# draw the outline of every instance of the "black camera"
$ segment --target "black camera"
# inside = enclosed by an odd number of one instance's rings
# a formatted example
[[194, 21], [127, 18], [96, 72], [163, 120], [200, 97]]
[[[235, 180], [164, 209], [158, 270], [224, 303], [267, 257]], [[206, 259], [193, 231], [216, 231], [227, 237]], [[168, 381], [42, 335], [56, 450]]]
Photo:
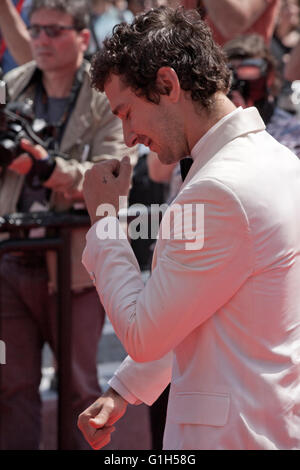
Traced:
[[26, 138], [35, 144], [39, 144], [48, 150], [50, 139], [52, 140], [52, 133], [51, 129], [43, 119], [35, 119], [32, 108], [32, 100], [28, 100], [23, 102], [11, 102], [6, 105], [0, 105], [0, 167], [5, 167], [11, 164], [12, 161], [25, 151], [20, 147], [20, 142], [22, 138]]
[[266, 97], [267, 91], [268, 65], [267, 61], [265, 59], [257, 58], [249, 58], [247, 59], [238, 59], [235, 64], [229, 62], [229, 67], [232, 73], [232, 83], [229, 98], [233, 91], [238, 91], [243, 98], [247, 100], [252, 98], [252, 103]]

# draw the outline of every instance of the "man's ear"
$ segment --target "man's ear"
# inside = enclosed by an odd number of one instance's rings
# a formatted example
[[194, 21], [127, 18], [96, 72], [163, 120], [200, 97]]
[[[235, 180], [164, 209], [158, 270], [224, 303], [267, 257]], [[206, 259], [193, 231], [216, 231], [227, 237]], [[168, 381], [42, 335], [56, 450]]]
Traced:
[[175, 103], [179, 101], [180, 93], [181, 89], [178, 77], [174, 69], [170, 67], [164, 66], [159, 69], [157, 73], [156, 82], [159, 90], [163, 95], [167, 95], [171, 101]]

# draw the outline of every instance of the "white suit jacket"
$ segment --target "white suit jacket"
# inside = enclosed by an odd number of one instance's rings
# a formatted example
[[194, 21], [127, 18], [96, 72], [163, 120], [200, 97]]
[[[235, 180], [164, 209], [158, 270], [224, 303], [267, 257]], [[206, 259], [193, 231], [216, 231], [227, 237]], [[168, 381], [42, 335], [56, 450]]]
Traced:
[[135, 257], [126, 239], [100, 239], [96, 224], [89, 230], [83, 261], [94, 280], [102, 302], [116, 332], [129, 355], [110, 383], [134, 403], [135, 398], [151, 405], [171, 379], [171, 384], [164, 441], [164, 449], [300, 449], [300, 166], [298, 158], [266, 133], [264, 124], [255, 108], [239, 109], [218, 123], [197, 143], [192, 152], [194, 163], [174, 203], [180, 208], [204, 204], [204, 224], [198, 231], [205, 234], [197, 249], [186, 249], [186, 240], [178, 236], [180, 227], [177, 218], [168, 240], [162, 237], [163, 218], [154, 256], [152, 276], [144, 287]]

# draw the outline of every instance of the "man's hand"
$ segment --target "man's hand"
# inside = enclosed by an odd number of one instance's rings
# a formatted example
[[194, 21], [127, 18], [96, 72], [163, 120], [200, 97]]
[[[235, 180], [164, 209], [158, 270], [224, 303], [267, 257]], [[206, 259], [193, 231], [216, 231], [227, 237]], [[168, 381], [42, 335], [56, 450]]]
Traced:
[[[47, 152], [42, 146], [33, 144], [26, 139], [22, 139], [20, 143], [21, 148], [27, 153], [23, 153], [18, 157], [12, 161], [8, 168], [19, 174], [23, 175], [27, 174], [30, 170], [32, 166], [32, 158], [33, 157], [38, 160], [44, 160], [47, 156]], [[32, 157], [31, 158], [28, 154], [29, 153]]]
[[97, 216], [97, 209], [102, 204], [110, 205], [114, 208], [116, 216], [119, 210], [119, 197], [128, 195], [131, 177], [131, 170], [130, 159], [126, 156], [120, 161], [115, 159], [107, 160], [97, 163], [89, 170], [86, 171], [83, 186], [83, 194], [90, 217], [92, 225], [102, 217]]
[[28, 154], [24, 153], [19, 156], [20, 157], [15, 158], [9, 166], [8, 168], [13, 171], [19, 174], [20, 175], [24, 175], [28, 174], [32, 166], [32, 160], [30, 156]]
[[87, 442], [89, 443], [92, 448], [96, 450], [102, 448], [110, 442], [111, 434], [115, 429], [112, 425], [123, 416], [126, 410], [128, 404], [126, 400], [121, 397], [116, 391], [111, 388], [106, 392], [79, 416], [78, 421], [78, 426]]

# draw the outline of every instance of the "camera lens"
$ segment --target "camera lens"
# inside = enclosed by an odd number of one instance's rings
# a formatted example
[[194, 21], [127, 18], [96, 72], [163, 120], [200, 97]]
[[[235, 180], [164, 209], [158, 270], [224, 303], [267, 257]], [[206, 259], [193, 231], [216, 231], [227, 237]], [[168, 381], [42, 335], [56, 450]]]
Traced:
[[15, 143], [15, 142], [10, 139], [5, 138], [0, 141], [0, 148], [1, 166], [6, 166], [10, 165], [10, 164], [16, 156], [18, 146]]

